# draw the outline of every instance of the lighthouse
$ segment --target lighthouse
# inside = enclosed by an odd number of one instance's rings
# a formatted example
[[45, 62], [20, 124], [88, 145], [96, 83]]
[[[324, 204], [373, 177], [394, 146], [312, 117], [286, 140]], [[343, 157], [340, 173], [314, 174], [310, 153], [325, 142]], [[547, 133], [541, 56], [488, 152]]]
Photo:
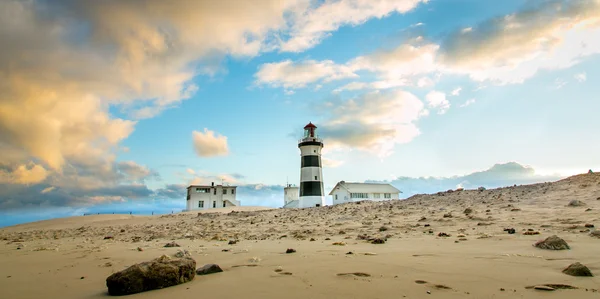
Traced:
[[301, 153], [301, 165], [300, 186], [298, 207], [301, 208], [324, 206], [325, 202], [323, 182], [321, 156], [321, 151], [323, 147], [323, 143], [316, 133], [317, 127], [310, 122], [304, 128], [304, 133], [303, 138], [299, 140], [298, 146]]

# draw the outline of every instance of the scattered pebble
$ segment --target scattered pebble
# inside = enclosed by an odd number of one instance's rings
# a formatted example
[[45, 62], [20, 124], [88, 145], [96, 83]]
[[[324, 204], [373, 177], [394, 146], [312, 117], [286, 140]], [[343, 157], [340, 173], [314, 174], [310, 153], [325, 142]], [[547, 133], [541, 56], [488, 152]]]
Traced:
[[286, 251], [286, 254], [295, 253], [296, 251], [296, 250], [292, 248], [288, 248]]
[[534, 246], [541, 249], [556, 250], [565, 250], [570, 249], [569, 245], [562, 239], [556, 236], [557, 235], [553, 235], [543, 240], [539, 241], [534, 244]]
[[593, 275], [589, 269], [589, 268], [582, 264], [578, 262], [577, 262], [570, 265], [562, 271], [562, 273], [573, 276], [592, 277], [593, 277]]
[[173, 242], [168, 243], [163, 246], [165, 247], [180, 247], [180, 245], [173, 241]]

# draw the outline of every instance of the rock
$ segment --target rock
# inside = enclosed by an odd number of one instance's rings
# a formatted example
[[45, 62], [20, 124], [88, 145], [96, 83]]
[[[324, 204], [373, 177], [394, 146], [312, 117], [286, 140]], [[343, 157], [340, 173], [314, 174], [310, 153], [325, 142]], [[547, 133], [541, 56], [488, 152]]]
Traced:
[[333, 243], [332, 244], [332, 245], [343, 246], [347, 245], [346, 244], [345, 242], [335, 242]]
[[484, 191], [487, 189], [484, 187], [480, 187], [479, 186], [478, 191]]
[[180, 247], [180, 245], [173, 241], [173, 242], [168, 243], [165, 245], [163, 246], [166, 247]]
[[569, 245], [562, 239], [556, 236], [557, 235], [552, 235], [544, 240], [540, 240], [533, 245], [538, 248], [552, 250], [563, 250], [570, 249]]
[[452, 218], [452, 215], [449, 213], [447, 213], [443, 215], [443, 218]]
[[579, 200], [571, 200], [568, 205], [570, 207], [579, 207], [587, 205], [583, 202]]
[[228, 245], [233, 245], [237, 244], [238, 241], [236, 240], [230, 240], [228, 243]]
[[593, 277], [593, 275], [589, 269], [589, 268], [582, 264], [578, 262], [577, 262], [570, 265], [562, 271], [562, 273], [573, 276]]
[[384, 244], [385, 242], [385, 240], [381, 238], [376, 238], [372, 240], [371, 243], [374, 244]]
[[198, 275], [205, 275], [222, 272], [224, 271], [216, 264], [207, 264], [198, 269], [194, 272]]
[[191, 254], [186, 250], [178, 250], [174, 255], [174, 257], [179, 258], [190, 257], [191, 259]]
[[297, 251], [295, 249], [289, 248], [286, 250], [286, 254], [294, 253]]
[[313, 238], [312, 237], [309, 241], [314, 242], [312, 241], [317, 241]]
[[438, 232], [438, 237], [450, 237], [450, 235], [444, 232], [440, 232], [439, 234]]
[[139, 247], [137, 247], [137, 251], [143, 251], [143, 248]]
[[125, 229], [121, 229], [120, 232], [123, 233], [125, 232]]
[[550, 291], [554, 291], [555, 289], [551, 287], [543, 285], [538, 285], [540, 286], [534, 286], [533, 288], [537, 290]]
[[156, 289], [159, 289], [176, 285], [191, 281], [194, 277], [196, 264], [195, 260], [191, 258], [173, 259], [165, 255], [156, 259], [131, 266], [124, 270], [112, 274], [106, 279], [109, 295], [128, 295]]
[[540, 233], [536, 231], [527, 231], [522, 234], [524, 235], [539, 235]]
[[106, 236], [102, 239], [106, 240], [113, 239], [113, 236]]
[[590, 236], [600, 238], [600, 231], [596, 230], [595, 230], [591, 232], [590, 235]]
[[592, 224], [585, 224], [585, 227], [588, 228], [593, 228], [596, 227]]
[[389, 230], [388, 229], [387, 227], [383, 226], [379, 228], [379, 230], [380, 232], [385, 231]]
[[468, 215], [472, 213], [474, 211], [470, 208], [466, 208], [463, 212], [464, 214]]
[[505, 229], [503, 230], [509, 233], [507, 234], [515, 234], [516, 230], [513, 228], [507, 228], [509, 229]]

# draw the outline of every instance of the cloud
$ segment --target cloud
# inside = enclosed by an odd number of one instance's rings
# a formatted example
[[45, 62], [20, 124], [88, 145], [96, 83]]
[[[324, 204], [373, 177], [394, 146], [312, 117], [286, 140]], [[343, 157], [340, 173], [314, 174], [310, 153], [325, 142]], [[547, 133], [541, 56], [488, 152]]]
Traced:
[[562, 79], [558, 78], [554, 80], [553, 85], [553, 89], [559, 89], [563, 87], [567, 84], [567, 81], [566, 81]]
[[49, 172], [42, 166], [34, 163], [30, 163], [26, 165], [25, 164], [19, 165], [13, 169], [11, 169], [8, 167], [0, 167], [0, 183], [27, 184], [33, 184], [42, 182], [47, 179]]
[[338, 160], [322, 157], [322, 161], [323, 167], [334, 168], [338, 167], [344, 164], [346, 162], [344, 161]]
[[40, 193], [44, 194], [52, 191], [56, 189], [54, 186], [50, 186], [52, 187], [48, 187], [42, 190]]
[[229, 151], [227, 143], [227, 137], [220, 135], [215, 135], [215, 132], [209, 130], [205, 128], [204, 133], [196, 131], [192, 132], [194, 148], [198, 156], [202, 157], [206, 157], [223, 156], [228, 155]]
[[461, 107], [466, 107], [471, 105], [475, 103], [476, 101], [476, 99], [472, 98], [474, 99], [470, 99], [468, 100], [464, 103], [459, 106]]
[[128, 181], [140, 182], [152, 177], [154, 178], [158, 178], [160, 177], [158, 173], [149, 169], [146, 166], [140, 165], [133, 161], [122, 161], [117, 164], [118, 171], [122, 174], [124, 179]]
[[445, 114], [450, 107], [450, 104], [446, 97], [445, 93], [437, 91], [430, 91], [426, 96], [426, 101], [428, 102], [428, 106], [432, 108], [436, 108], [438, 110], [438, 114]]
[[583, 73], [579, 73], [574, 76], [574, 77], [577, 81], [581, 83], [586, 81], [587, 79], [587, 75], [584, 71]]
[[446, 38], [442, 44], [439, 59], [446, 72], [469, 75], [474, 81], [491, 81], [498, 84], [521, 83], [542, 70], [564, 69], [581, 62], [584, 57], [600, 53], [600, 1], [594, 0], [572, 1], [535, 1], [533, 5], [515, 13], [488, 20], [468, 30], [457, 31]]
[[391, 154], [395, 145], [409, 142], [421, 133], [414, 122], [420, 117], [424, 107], [423, 103], [414, 95], [405, 91], [396, 90], [389, 92], [372, 92], [344, 101], [339, 99], [326, 102], [324, 105], [327, 109], [329, 115], [319, 127], [322, 135], [326, 137], [327, 148], [338, 149], [356, 149], [374, 153], [381, 157], [385, 157]]
[[155, 190], [155, 193], [156, 197], [160, 198], [185, 199], [186, 197], [187, 189], [188, 185], [182, 184], [169, 184], [162, 188]]
[[420, 3], [427, 3], [429, 0], [373, 0], [369, 1], [361, 0], [341, 0], [337, 1], [326, 1], [317, 7], [309, 6], [306, 10], [302, 10], [292, 16], [293, 25], [290, 30], [289, 34], [290, 38], [284, 41], [280, 46], [280, 50], [286, 52], [300, 52], [313, 47], [325, 38], [342, 26], [349, 25], [354, 26], [362, 24], [372, 18], [382, 18], [394, 13], [405, 13], [410, 11], [417, 7]]
[[459, 87], [455, 88], [454, 90], [452, 90], [451, 94], [452, 96], [456, 96], [460, 95], [460, 93], [462, 89], [461, 87]]
[[299, 88], [306, 87], [307, 84], [319, 82], [329, 82], [342, 79], [357, 77], [349, 67], [335, 64], [332, 60], [319, 61], [311, 60], [296, 63], [289, 60], [273, 63], [267, 63], [260, 66], [255, 76], [257, 85], [263, 84], [267, 84], [273, 87], [283, 87], [287, 89], [294, 88]]
[[470, 174], [450, 177], [426, 177], [428, 178], [399, 177], [390, 181], [380, 181], [368, 180], [365, 182], [384, 182], [389, 183], [401, 190], [404, 197], [409, 197], [416, 194], [433, 193], [450, 189], [455, 189], [458, 185], [466, 189], [475, 189], [481, 186], [488, 188], [495, 188], [508, 186], [526, 184], [554, 181], [564, 178], [559, 175], [538, 175], [533, 168], [514, 162], [507, 162], [509, 163], [497, 164], [487, 170], [475, 172]]

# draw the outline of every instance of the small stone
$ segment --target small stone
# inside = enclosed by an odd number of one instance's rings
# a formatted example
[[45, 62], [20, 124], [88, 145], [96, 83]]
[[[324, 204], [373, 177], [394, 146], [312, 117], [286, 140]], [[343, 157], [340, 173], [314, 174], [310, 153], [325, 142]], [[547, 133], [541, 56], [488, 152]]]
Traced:
[[207, 264], [202, 267], [197, 269], [196, 272], [197, 275], [205, 275], [222, 272], [224, 271], [216, 264]]
[[316, 241], [315, 238], [311, 238], [310, 240], [311, 242]]
[[527, 231], [522, 234], [524, 235], [539, 235], [540, 233], [536, 231]]
[[513, 228], [507, 228], [509, 229], [505, 229], [503, 230], [509, 233], [507, 234], [515, 234], [516, 230]]
[[439, 234], [438, 232], [438, 237], [450, 237], [450, 235], [444, 232], [440, 232]]
[[113, 236], [106, 236], [102, 239], [106, 240], [113, 239]]
[[452, 218], [452, 215], [449, 213], [447, 213], [443, 215], [443, 218]]
[[233, 245], [237, 244], [238, 241], [236, 240], [230, 240], [228, 243], [228, 245]]
[[141, 251], [139, 252], [143, 251], [143, 248], [139, 247], [137, 247], [137, 251]]
[[346, 234], [346, 232], [342, 230], [341, 231], [340, 229], [339, 234]]
[[120, 232], [123, 233], [125, 232], [125, 229], [121, 229]]
[[381, 238], [376, 238], [372, 240], [371, 243], [374, 244], [384, 244], [385, 242], [385, 240]]
[[593, 275], [589, 269], [589, 268], [582, 264], [578, 262], [577, 262], [570, 265], [562, 271], [565, 274], [573, 276], [593, 277]]
[[591, 232], [590, 235], [590, 236], [600, 238], [600, 230], [595, 230]]
[[386, 231], [389, 229], [387, 227], [383, 226], [379, 228], [380, 233], [381, 232]]
[[81, 281], [82, 280], [86, 278], [83, 276], [80, 277]]
[[570, 249], [569, 245], [562, 239], [556, 236], [557, 235], [553, 235], [543, 240], [539, 241], [534, 244], [535, 247], [543, 249], [554, 250], [561, 250]]
[[540, 286], [534, 286], [533, 288], [537, 290], [550, 291], [554, 291], [555, 289], [551, 287], [543, 285], [538, 285]]
[[583, 202], [579, 200], [571, 200], [568, 205], [570, 207], [579, 207], [587, 205]]
[[424, 227], [430, 227], [430, 224], [424, 224]]
[[347, 244], [344, 242], [335, 242], [333, 243], [331, 244], [333, 245], [340, 246], [344, 246]]
[[466, 208], [463, 212], [464, 214], [468, 215], [472, 213], [474, 211], [470, 208]]
[[168, 243], [165, 245], [163, 246], [166, 247], [180, 247], [180, 245], [173, 241], [173, 242]]
[[347, 255], [352, 255], [353, 253], [354, 252], [350, 251], [345, 254]]
[[177, 258], [191, 257], [190, 253], [186, 250], [179, 250], [173, 255]]
[[504, 288], [500, 288], [500, 291], [505, 291], [505, 289]]
[[295, 249], [289, 248], [286, 250], [286, 254], [294, 253], [297, 251]]

